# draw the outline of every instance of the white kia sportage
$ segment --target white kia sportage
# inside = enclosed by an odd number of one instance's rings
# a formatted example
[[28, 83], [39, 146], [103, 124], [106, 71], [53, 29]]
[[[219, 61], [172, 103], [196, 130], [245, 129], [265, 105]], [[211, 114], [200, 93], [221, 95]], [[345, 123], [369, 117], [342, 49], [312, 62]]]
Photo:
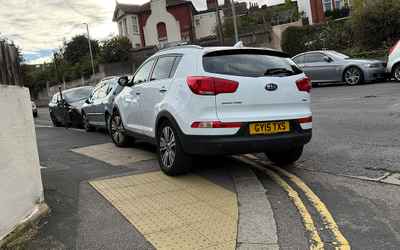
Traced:
[[110, 126], [112, 140], [118, 146], [124, 146], [129, 139], [147, 140], [157, 145], [157, 151], [160, 167], [168, 175], [176, 175], [188, 172], [193, 156], [204, 155], [236, 154], [264, 152], [271, 161], [279, 165], [290, 164], [299, 159], [304, 147], [312, 138], [312, 115], [310, 107], [310, 98], [311, 82], [305, 75], [285, 53], [267, 49], [236, 47], [218, 47], [180, 46], [160, 51], [146, 60], [137, 71], [130, 82], [127, 77], [120, 78], [119, 83], [126, 87], [115, 100]]

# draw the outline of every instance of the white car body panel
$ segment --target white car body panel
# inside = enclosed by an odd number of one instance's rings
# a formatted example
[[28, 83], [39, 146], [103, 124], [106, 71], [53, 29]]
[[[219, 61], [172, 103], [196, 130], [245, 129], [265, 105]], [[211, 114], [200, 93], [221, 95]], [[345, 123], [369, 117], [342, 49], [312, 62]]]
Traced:
[[394, 65], [400, 62], [400, 40], [395, 46], [392, 52], [389, 56], [388, 59], [387, 68], [387, 72], [390, 73], [391, 73]]
[[[300, 74], [289, 77], [263, 77], [257, 78], [215, 74], [204, 72], [202, 59], [205, 53], [217, 50], [232, 49], [232, 47], [206, 48], [178, 48], [161, 51], [150, 58], [154, 58], [166, 54], [183, 54], [175, 74], [171, 79], [167, 79], [148, 82], [132, 87], [126, 87], [116, 98], [115, 103], [120, 112], [123, 123], [127, 130], [155, 138], [156, 119], [159, 113], [165, 111], [173, 116], [182, 132], [187, 135], [235, 135], [240, 128], [191, 128], [192, 122], [201, 121], [243, 122], [260, 121], [269, 121], [290, 120], [312, 116], [310, 105], [310, 94], [306, 92], [300, 92], [296, 86], [296, 80], [304, 78], [305, 74]], [[234, 94], [221, 94], [216, 96], [196, 95], [190, 89], [186, 81], [187, 76], [212, 76], [239, 81], [239, 88]], [[268, 92], [264, 88], [267, 83], [276, 83], [279, 87], [277, 91]], [[301, 124], [303, 129], [312, 129], [312, 123]], [[167, 92], [159, 93], [162, 87], [166, 88]], [[234, 102], [238, 104], [225, 104]], [[137, 96], [137, 92], [142, 93]]]

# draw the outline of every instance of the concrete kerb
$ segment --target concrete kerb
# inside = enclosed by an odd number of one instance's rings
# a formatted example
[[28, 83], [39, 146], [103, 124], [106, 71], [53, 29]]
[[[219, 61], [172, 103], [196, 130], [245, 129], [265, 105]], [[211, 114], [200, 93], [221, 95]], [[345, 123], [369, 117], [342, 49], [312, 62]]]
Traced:
[[13, 247], [14, 245], [23, 244], [24, 240], [21, 241], [18, 239], [23, 238], [24, 234], [28, 232], [28, 231], [36, 226], [42, 218], [46, 217], [50, 212], [50, 210], [46, 203], [42, 202], [38, 204], [37, 203], [37, 207], [35, 211], [28, 217], [22, 222], [18, 225], [16, 226], [14, 230], [2, 239], [0, 241], [0, 249], [5, 249]]
[[244, 167], [234, 167], [231, 171], [237, 193], [239, 207], [238, 233], [237, 238], [237, 249], [279, 249], [279, 248], [276, 224], [270, 203], [266, 195], [266, 191], [252, 170]]

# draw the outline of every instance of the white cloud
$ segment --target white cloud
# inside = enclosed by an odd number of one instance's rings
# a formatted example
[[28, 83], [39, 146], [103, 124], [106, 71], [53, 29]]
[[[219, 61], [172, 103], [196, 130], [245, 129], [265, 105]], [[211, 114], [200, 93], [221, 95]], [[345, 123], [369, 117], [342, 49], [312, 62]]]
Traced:
[[47, 57], [42, 57], [28, 61], [27, 63], [26, 61], [26, 64], [35, 65], [39, 64], [50, 63], [52, 60], [52, 56], [45, 56]]
[[[116, 24], [112, 22], [112, 16], [115, 4], [115, 0], [0, 0], [0, 35], [7, 37], [15, 42], [22, 50], [30, 53], [34, 53], [42, 49], [54, 49], [61, 46], [64, 40], [68, 40], [78, 34], [82, 34], [86, 32], [83, 23], [89, 23], [92, 38], [101, 40], [117, 32]], [[143, 4], [149, 0], [119, 0], [118, 2], [137, 4]], [[193, 0], [195, 6], [199, 9], [204, 9], [206, 0]], [[276, 0], [250, 0], [262, 3], [266, 1], [278, 1]], [[218, 1], [223, 2], [223, 0]]]

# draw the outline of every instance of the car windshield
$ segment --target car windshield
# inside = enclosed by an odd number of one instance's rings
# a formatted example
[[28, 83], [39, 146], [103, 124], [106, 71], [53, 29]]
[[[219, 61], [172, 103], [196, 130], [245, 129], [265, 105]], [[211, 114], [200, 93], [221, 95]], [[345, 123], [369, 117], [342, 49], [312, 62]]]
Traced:
[[335, 56], [343, 59], [347, 59], [350, 58], [350, 57], [344, 54], [340, 53], [336, 51], [329, 51], [329, 53]]
[[72, 90], [69, 90], [63, 93], [63, 97], [66, 101], [71, 103], [74, 102], [80, 101], [88, 98], [89, 97], [92, 90], [92, 87], [83, 87], [85, 88], [80, 88]]
[[217, 53], [212, 53], [206, 54], [203, 58], [203, 64], [205, 71], [212, 73], [231, 75], [250, 77], [277, 76], [284, 76], [300, 74], [302, 72], [290, 58], [284, 57], [278, 53], [260, 50], [253, 50], [243, 51], [233, 50], [231, 51], [220, 51]]

